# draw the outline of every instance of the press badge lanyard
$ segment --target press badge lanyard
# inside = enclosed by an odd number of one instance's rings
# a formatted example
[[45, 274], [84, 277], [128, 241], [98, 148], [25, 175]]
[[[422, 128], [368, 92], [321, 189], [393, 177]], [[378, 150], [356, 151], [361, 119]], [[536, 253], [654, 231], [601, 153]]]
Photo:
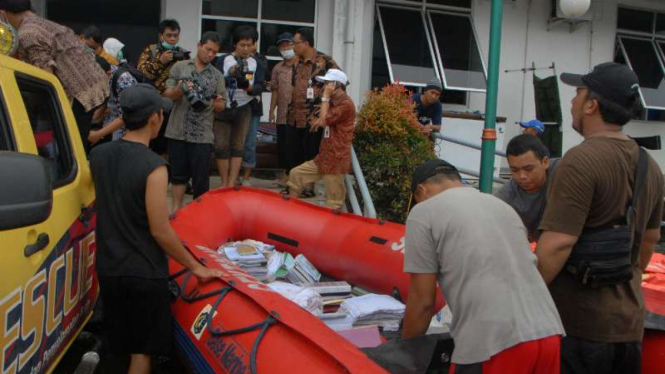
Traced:
[[306, 99], [311, 100], [315, 99], [314, 98], [314, 90], [312, 86], [312, 81], [311, 78], [308, 82], [308, 86], [306, 95]]

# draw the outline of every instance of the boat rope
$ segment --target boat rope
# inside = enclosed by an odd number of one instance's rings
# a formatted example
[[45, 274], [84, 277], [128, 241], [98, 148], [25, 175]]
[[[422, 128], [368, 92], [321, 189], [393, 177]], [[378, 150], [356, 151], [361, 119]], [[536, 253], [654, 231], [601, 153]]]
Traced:
[[270, 313], [264, 321], [240, 328], [232, 330], [223, 330], [213, 328], [212, 323], [214, 312], [218, 309], [228, 292], [234, 289], [234, 282], [230, 280], [228, 286], [204, 294], [200, 294], [195, 290], [189, 295], [185, 293], [186, 285], [192, 275], [186, 268], [169, 277], [173, 280], [185, 274], [186, 275], [180, 288], [180, 297], [187, 303], [192, 303], [212, 297], [217, 296], [210, 313], [209, 311], [206, 321], [208, 333], [212, 336], [226, 336], [260, 330], [258, 335], [253, 344], [250, 355], [250, 370], [251, 374], [257, 374], [256, 360], [259, 346], [269, 327], [277, 321]]

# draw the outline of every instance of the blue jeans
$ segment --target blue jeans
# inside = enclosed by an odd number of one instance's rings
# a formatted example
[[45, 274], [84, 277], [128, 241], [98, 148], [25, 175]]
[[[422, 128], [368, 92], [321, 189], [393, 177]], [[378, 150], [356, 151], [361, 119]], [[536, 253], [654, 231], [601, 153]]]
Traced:
[[244, 146], [243, 155], [242, 167], [249, 168], [255, 168], [257, 160], [256, 153], [256, 136], [258, 128], [260, 121], [260, 116], [253, 115], [251, 119]]

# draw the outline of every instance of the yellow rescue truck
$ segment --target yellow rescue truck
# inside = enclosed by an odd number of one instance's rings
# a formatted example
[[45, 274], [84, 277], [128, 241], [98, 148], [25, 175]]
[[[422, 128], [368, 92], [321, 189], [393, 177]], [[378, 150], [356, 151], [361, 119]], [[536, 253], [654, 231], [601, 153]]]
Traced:
[[[0, 374], [25, 374], [50, 373], [91, 316], [98, 293], [98, 285], [94, 270], [95, 248], [95, 216], [92, 208], [95, 198], [91, 174], [70, 104], [60, 83], [55, 76], [11, 57], [0, 55], [0, 335]], [[7, 27], [0, 23], [0, 49], [8, 53], [16, 43]]]

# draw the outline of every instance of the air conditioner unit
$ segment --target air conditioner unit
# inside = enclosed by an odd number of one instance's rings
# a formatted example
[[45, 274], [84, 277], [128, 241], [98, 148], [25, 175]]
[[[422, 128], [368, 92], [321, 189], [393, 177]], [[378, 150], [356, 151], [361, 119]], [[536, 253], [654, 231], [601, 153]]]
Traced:
[[561, 9], [561, 2], [566, 0], [551, 0], [552, 8], [551, 19], [556, 19], [560, 20], [563, 19], [573, 21], [589, 21], [593, 20], [594, 10], [594, 1], [591, 1], [589, 9], [582, 15], [575, 17], [570, 17], [565, 14]]

